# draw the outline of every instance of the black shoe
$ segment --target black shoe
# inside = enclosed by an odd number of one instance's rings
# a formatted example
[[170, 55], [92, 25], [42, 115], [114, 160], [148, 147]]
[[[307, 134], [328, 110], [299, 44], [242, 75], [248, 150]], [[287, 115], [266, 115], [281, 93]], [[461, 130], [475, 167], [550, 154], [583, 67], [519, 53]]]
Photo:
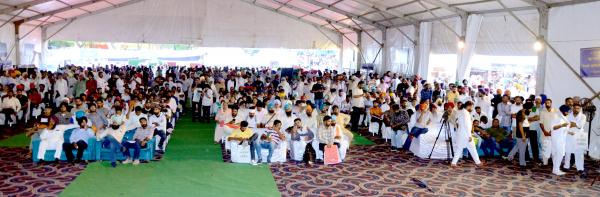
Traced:
[[115, 162], [111, 162], [111, 165], [114, 169], [117, 165], [117, 163]]
[[40, 165], [44, 165], [45, 163], [46, 162], [42, 159], [38, 160], [37, 164]]
[[57, 157], [54, 161], [54, 164], [59, 164], [60, 161]]
[[81, 163], [82, 161], [80, 159], [76, 159], [71, 163]]
[[587, 178], [587, 173], [584, 171], [578, 171], [578, 173], [580, 176], [580, 178], [585, 179]]

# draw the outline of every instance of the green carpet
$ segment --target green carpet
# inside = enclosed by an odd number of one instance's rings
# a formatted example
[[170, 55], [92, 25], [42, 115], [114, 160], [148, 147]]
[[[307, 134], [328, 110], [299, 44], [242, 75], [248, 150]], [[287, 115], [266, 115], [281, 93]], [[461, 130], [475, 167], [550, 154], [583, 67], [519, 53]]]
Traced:
[[375, 143], [366, 138], [367, 137], [362, 136], [355, 132], [351, 132], [354, 134], [354, 138], [352, 142], [352, 145], [374, 145]]
[[24, 134], [26, 133], [22, 133], [0, 141], [0, 147], [25, 147], [30, 145], [30, 138], [29, 138]]
[[279, 192], [269, 169], [267, 165], [253, 166], [246, 164], [223, 163], [220, 146], [213, 144], [214, 124], [192, 123], [189, 117], [184, 117], [181, 121], [177, 122], [175, 131], [168, 145], [167, 152], [161, 161], [142, 164], [138, 166], [126, 165], [120, 165], [113, 170], [106, 161], [102, 163], [97, 162], [90, 164], [79, 177], [62, 192], [60, 196], [192, 196], [280, 196]]

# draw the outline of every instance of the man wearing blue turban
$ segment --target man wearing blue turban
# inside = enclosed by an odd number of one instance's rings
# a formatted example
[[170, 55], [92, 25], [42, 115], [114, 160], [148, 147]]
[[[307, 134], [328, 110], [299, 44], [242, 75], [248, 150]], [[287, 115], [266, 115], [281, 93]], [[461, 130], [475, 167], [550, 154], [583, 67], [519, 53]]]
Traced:
[[552, 130], [551, 134], [552, 142], [552, 148], [553, 174], [560, 176], [566, 174], [560, 170], [560, 166], [563, 160], [565, 152], [565, 148], [566, 134], [570, 124], [567, 118], [568, 114], [569, 116], [570, 107], [566, 105], [562, 105], [559, 109], [560, 113], [555, 116], [552, 122]]

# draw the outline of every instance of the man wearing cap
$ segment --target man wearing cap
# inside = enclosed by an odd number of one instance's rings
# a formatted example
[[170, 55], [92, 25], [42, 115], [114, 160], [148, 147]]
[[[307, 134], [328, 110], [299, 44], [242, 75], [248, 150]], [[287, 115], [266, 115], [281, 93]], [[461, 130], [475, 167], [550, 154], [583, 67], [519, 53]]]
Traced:
[[566, 174], [560, 170], [560, 166], [563, 160], [565, 152], [565, 143], [567, 131], [570, 125], [567, 116], [569, 115], [570, 107], [566, 105], [562, 105], [559, 109], [560, 113], [555, 116], [554, 117], [551, 124], [552, 126], [551, 139], [552, 137], [552, 155], [553, 169], [552, 173], [559, 176]]

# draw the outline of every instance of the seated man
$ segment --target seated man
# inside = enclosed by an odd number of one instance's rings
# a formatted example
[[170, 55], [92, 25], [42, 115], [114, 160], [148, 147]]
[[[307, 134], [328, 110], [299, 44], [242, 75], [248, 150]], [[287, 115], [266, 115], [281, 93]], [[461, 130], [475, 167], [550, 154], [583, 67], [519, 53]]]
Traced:
[[[84, 150], [88, 147], [87, 140], [95, 136], [93, 132], [88, 126], [86, 117], [82, 117], [76, 120], [79, 124], [79, 128], [75, 129], [72, 133], [69, 139], [70, 143], [63, 143], [63, 149], [66, 155], [68, 162], [74, 162], [76, 163], [81, 162], [83, 155]], [[77, 149], [77, 155], [75, 161], [72, 151], [73, 149]]]
[[[276, 149], [279, 144], [281, 141], [285, 141], [285, 135], [281, 132], [282, 122], [279, 120], [275, 120], [272, 129], [268, 129], [265, 133], [260, 136], [260, 138], [258, 146], [251, 146], [251, 152], [257, 151], [256, 152], [256, 153], [258, 157], [258, 162], [256, 163], [253, 162], [252, 165], [256, 165], [262, 163], [262, 159], [261, 152], [262, 149], [268, 149], [267, 163], [269, 163], [270, 165], [274, 149]], [[256, 150], [252, 150], [253, 147]]]
[[392, 110], [387, 111], [384, 116], [384, 120], [385, 124], [389, 126], [392, 130], [391, 151], [398, 151], [399, 148], [401, 148], [402, 138], [403, 133], [406, 137], [406, 133], [408, 130], [408, 124], [410, 120], [410, 116], [406, 110], [402, 110], [398, 104], [392, 105]]
[[[500, 128], [500, 123], [499, 119], [494, 119], [492, 122], [492, 127], [486, 130], [486, 134], [487, 133], [489, 137], [488, 139], [484, 139], [482, 146], [484, 153], [491, 148], [491, 142], [493, 142], [493, 146], [500, 147], [496, 149], [503, 158], [506, 158], [507, 154], [504, 150], [505, 148], [508, 150], [512, 149], [513, 144], [513, 140], [509, 138], [512, 136], [508, 135], [508, 138], [506, 132], [501, 126]], [[493, 150], [489, 151], [492, 156], [494, 153]], [[486, 155], [488, 155], [487, 152]]]
[[243, 120], [240, 124], [240, 128], [233, 131], [229, 136], [227, 140], [230, 141], [238, 141], [241, 143], [240, 144], [246, 141], [250, 146], [251, 160], [251, 164], [256, 165], [255, 153], [255, 149], [255, 145], [254, 141], [256, 138], [252, 130], [248, 128], [248, 122], [244, 121]]
[[[305, 162], [307, 166], [311, 166], [314, 161], [315, 157], [315, 151], [313, 147], [307, 144], [311, 144], [314, 138], [314, 133], [310, 129], [303, 126], [300, 118], [297, 118], [294, 122], [294, 126], [288, 128], [288, 132], [290, 133], [291, 139], [290, 139], [292, 147], [292, 152], [298, 151], [303, 153], [302, 158], [303, 162]], [[291, 157], [295, 160], [298, 160], [299, 158], [295, 156]], [[297, 153], [299, 154], [294, 153], [293, 155], [298, 155], [302, 153]], [[301, 147], [293, 147], [295, 146], [303, 146]]]
[[129, 149], [134, 149], [133, 165], [137, 165], [140, 163], [139, 160], [140, 149], [147, 146], [147, 142], [151, 140], [154, 135], [154, 131], [153, 127], [149, 127], [147, 119], [144, 117], [139, 118], [140, 126], [136, 130], [133, 139], [129, 139], [125, 141], [122, 141], [121, 145], [124, 147], [123, 153], [126, 159], [122, 164], [128, 164], [132, 162], [129, 152]]
[[429, 110], [429, 104], [425, 101], [421, 101], [415, 114], [416, 121], [415, 126], [411, 129], [410, 133], [403, 146], [404, 151], [409, 151], [411, 144], [413, 138], [417, 138], [422, 134], [424, 134], [428, 132], [428, 128], [430, 125], [432, 121], [432, 115], [430, 111]]
[[121, 152], [121, 142], [124, 135], [126, 131], [122, 120], [118, 120], [114, 115], [111, 119], [111, 123], [110, 127], [97, 133], [97, 139], [102, 141], [102, 146], [110, 149], [109, 157], [111, 162], [111, 167], [116, 167], [116, 155]]
[[164, 154], [164, 150], [163, 146], [167, 136], [166, 132], [167, 122], [165, 115], [162, 113], [160, 107], [154, 107], [153, 110], [153, 114], [148, 117], [148, 122], [153, 126], [154, 130], [153, 136], [157, 135], [161, 138], [158, 144], [159, 150], [157, 150], [158, 153], [163, 154]]
[[55, 150], [54, 159], [55, 157], [54, 163], [58, 163], [59, 160], [62, 153], [62, 144], [64, 140], [63, 135], [64, 132], [63, 127], [59, 128], [56, 127], [56, 119], [50, 119], [45, 122], [41, 122], [36, 124], [37, 128], [41, 128], [41, 124], [45, 126], [40, 134], [40, 142], [37, 157], [39, 159], [38, 164], [44, 164], [44, 157], [47, 150]]
[[319, 149], [320, 151], [324, 151], [325, 146], [337, 145], [339, 151], [341, 139], [341, 133], [336, 130], [335, 123], [332, 119], [331, 116], [325, 116], [323, 119], [323, 123], [319, 128], [318, 135], [319, 145]]
[[58, 119], [59, 120], [57, 123], [57, 124], [62, 125], [66, 125], [71, 124], [71, 117], [74, 115], [69, 111], [68, 110], [68, 104], [66, 103], [61, 103], [59, 107], [59, 112], [55, 113], [55, 115]]
[[5, 120], [4, 125], [8, 125], [14, 122], [13, 115], [16, 119], [17, 115], [17, 112], [20, 111], [21, 107], [20, 101], [14, 96], [14, 94], [13, 90], [9, 88], [5, 95], [2, 99], [2, 103], [1, 105], [2, 111], [5, 115]]

